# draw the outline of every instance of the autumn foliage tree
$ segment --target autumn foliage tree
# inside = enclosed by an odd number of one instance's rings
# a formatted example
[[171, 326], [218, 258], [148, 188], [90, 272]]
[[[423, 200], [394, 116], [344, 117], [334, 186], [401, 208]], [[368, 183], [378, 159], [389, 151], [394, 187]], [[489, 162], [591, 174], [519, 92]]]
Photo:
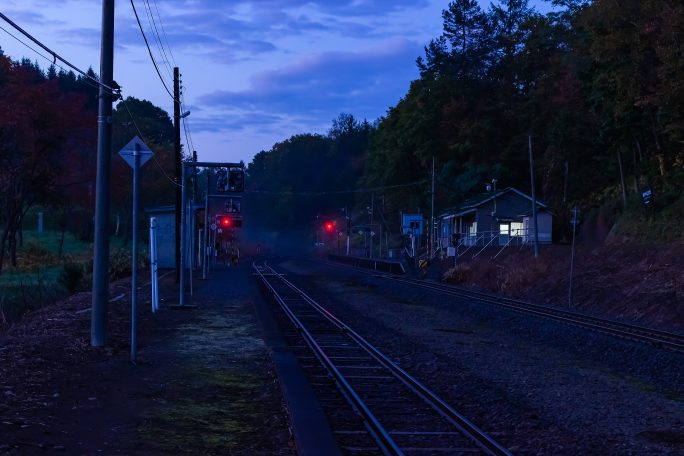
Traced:
[[69, 161], [68, 154], [70, 147], [77, 148], [72, 132], [83, 127], [84, 98], [76, 95], [68, 95], [61, 91], [57, 79], [47, 79], [39, 69], [26, 60], [17, 64], [0, 55], [0, 182], [1, 214], [3, 227], [0, 239], [0, 269], [4, 263], [5, 255], [9, 252], [11, 264], [16, 265], [17, 236], [29, 208], [38, 203], [53, 204], [64, 194], [64, 170]]

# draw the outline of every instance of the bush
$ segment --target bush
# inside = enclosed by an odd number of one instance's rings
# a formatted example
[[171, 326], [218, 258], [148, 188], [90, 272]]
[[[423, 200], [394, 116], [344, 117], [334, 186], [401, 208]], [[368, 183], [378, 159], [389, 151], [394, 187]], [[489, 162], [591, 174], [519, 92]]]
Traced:
[[31, 269], [37, 267], [41, 267], [53, 263], [55, 259], [55, 255], [50, 252], [46, 247], [35, 241], [32, 241], [27, 243], [20, 253], [22, 260], [22, 266], [26, 269]]
[[467, 283], [471, 278], [473, 274], [472, 268], [469, 264], [465, 263], [466, 264], [458, 264], [453, 268], [446, 271], [444, 275], [443, 280], [448, 283], [455, 283], [460, 284]]
[[67, 290], [71, 293], [84, 289], [85, 267], [80, 263], [71, 262], [64, 264], [63, 269], [57, 281]]
[[131, 275], [131, 252], [123, 248], [119, 248], [110, 254], [109, 269], [109, 276], [111, 280], [114, 280]]
[[[115, 280], [121, 278], [130, 276], [132, 272], [131, 267], [132, 260], [131, 251], [125, 248], [121, 248], [114, 251], [110, 256], [109, 276], [111, 280]], [[138, 256], [138, 268], [143, 268], [149, 265], [147, 260], [147, 256], [143, 250], [141, 249]]]

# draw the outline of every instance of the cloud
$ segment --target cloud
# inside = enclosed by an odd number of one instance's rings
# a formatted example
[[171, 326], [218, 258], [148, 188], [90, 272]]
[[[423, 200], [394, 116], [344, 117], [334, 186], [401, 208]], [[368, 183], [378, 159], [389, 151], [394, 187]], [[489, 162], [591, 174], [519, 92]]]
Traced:
[[360, 117], [376, 117], [384, 114], [384, 110], [397, 102], [399, 97], [407, 90], [409, 82], [418, 75], [413, 61], [420, 51], [420, 45], [403, 39], [396, 39], [379, 46], [358, 52], [330, 52], [311, 55], [282, 68], [261, 72], [254, 76], [248, 89], [240, 91], [218, 91], [202, 96], [198, 102], [206, 106], [228, 111], [239, 110], [244, 113], [269, 113], [273, 116], [293, 118], [301, 122], [318, 122], [322, 119], [331, 119], [341, 112], [349, 112]]

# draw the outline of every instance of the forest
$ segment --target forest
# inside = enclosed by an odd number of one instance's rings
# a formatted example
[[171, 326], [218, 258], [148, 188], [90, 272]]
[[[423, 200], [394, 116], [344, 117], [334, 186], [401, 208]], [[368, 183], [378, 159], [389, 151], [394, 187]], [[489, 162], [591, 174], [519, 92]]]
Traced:
[[[97, 88], [88, 78], [50, 66], [45, 72], [28, 58], [14, 63], [0, 51], [0, 268], [17, 265], [17, 249], [23, 242], [23, 227], [35, 229], [35, 216], [28, 222], [26, 216], [39, 207], [46, 215], [46, 229], [74, 233], [87, 242], [92, 241], [93, 227], [95, 176], [95, 154], [97, 138]], [[129, 97], [124, 101], [119, 99], [113, 114], [112, 141], [111, 204], [114, 234], [126, 239], [130, 236], [132, 174], [129, 166], [116, 154], [135, 134], [143, 134], [143, 140], [155, 151], [155, 158], [143, 170], [141, 206], [145, 207], [174, 203], [175, 185], [170, 177], [174, 174], [172, 123], [167, 113], [149, 102]], [[96, 77], [91, 68], [87, 75]]]
[[[571, 208], [579, 207], [585, 215], [598, 210], [610, 211], [615, 226], [635, 239], [670, 240], [684, 238], [679, 222], [683, 215], [684, 141], [684, 5], [675, 0], [553, 0], [553, 11], [541, 14], [523, 0], [503, 0], [484, 9], [474, 0], [451, 1], [442, 13], [443, 33], [430, 41], [415, 62], [420, 76], [410, 84], [405, 95], [379, 119], [361, 120], [346, 112], [333, 119], [327, 134], [298, 134], [256, 154], [249, 164], [245, 207], [255, 219], [250, 225], [277, 232], [313, 233], [327, 218], [361, 228], [374, 217], [385, 233], [397, 234], [400, 212], [430, 214], [432, 160], [435, 164], [435, 213], [440, 213], [483, 191], [486, 184], [496, 178], [500, 188], [511, 187], [530, 192], [529, 146], [533, 151], [537, 195], [556, 214], [557, 241], [567, 236]], [[88, 79], [51, 66], [46, 70], [26, 59], [14, 63], [0, 52], [0, 267], [14, 265], [27, 214], [38, 206], [51, 215], [52, 229], [73, 232], [87, 242], [92, 237], [97, 107], [97, 90]], [[166, 112], [146, 101], [130, 97], [117, 101], [113, 119], [112, 170], [112, 232], [123, 238], [130, 236], [131, 202], [131, 171], [115, 153], [137, 133], [156, 153], [144, 170], [142, 208], [174, 203], [172, 122]], [[641, 196], [648, 190], [654, 196], [647, 206]]]
[[[337, 214], [345, 207], [360, 221], [368, 218], [364, 209], [376, 201], [389, 231], [397, 232], [400, 211], [429, 214], [431, 196], [430, 181], [433, 158], [436, 165], [435, 211], [454, 207], [470, 196], [484, 191], [485, 183], [497, 178], [500, 188], [511, 186], [530, 193], [529, 149], [532, 145], [537, 194], [559, 218], [557, 239], [568, 233], [571, 207], [578, 207], [587, 213], [606, 208], [626, 233], [664, 240], [683, 237], [677, 221], [683, 215], [684, 151], [681, 146], [684, 132], [684, 84], [681, 77], [684, 60], [684, 5], [673, 0], [553, 0], [554, 11], [541, 15], [524, 0], [503, 0], [483, 10], [475, 0], [451, 1], [443, 12], [443, 33], [430, 41], [416, 61], [421, 76], [412, 82], [406, 94], [381, 118], [369, 123], [344, 113], [334, 120], [328, 135], [297, 135], [258, 154], [248, 168], [257, 208], [270, 208], [264, 223], [281, 230], [311, 229], [322, 214]], [[647, 208], [641, 195], [650, 190], [653, 197]]]

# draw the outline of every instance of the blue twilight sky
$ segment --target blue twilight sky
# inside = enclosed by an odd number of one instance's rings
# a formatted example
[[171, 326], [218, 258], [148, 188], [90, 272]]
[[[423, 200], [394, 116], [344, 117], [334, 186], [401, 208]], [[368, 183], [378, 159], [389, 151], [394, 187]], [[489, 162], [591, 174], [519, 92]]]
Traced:
[[[182, 75], [185, 109], [192, 111], [187, 120], [193, 145], [202, 161], [250, 161], [255, 154], [297, 133], [326, 133], [333, 119], [343, 112], [371, 121], [381, 116], [407, 92], [410, 82], [418, 76], [415, 61], [428, 41], [441, 33], [441, 12], [448, 4], [448, 0], [261, 0], [257, 1], [191, 0], [133, 0], [166, 84], [172, 89], [172, 67], [178, 66]], [[0, 11], [63, 57], [82, 69], [92, 66], [99, 73], [101, 0], [2, 0]], [[114, 77], [127, 95], [149, 100], [173, 114], [172, 98], [165, 90], [152, 65], [136, 22], [130, 0], [118, 0], [116, 4]], [[0, 29], [0, 48], [15, 61], [25, 56], [47, 68], [51, 64]], [[170, 46], [162, 53], [153, 33], [155, 26], [164, 46]], [[0, 26], [18, 36], [3, 20]], [[490, 1], [479, 1], [486, 9]], [[531, 1], [547, 9], [541, 1]]]

